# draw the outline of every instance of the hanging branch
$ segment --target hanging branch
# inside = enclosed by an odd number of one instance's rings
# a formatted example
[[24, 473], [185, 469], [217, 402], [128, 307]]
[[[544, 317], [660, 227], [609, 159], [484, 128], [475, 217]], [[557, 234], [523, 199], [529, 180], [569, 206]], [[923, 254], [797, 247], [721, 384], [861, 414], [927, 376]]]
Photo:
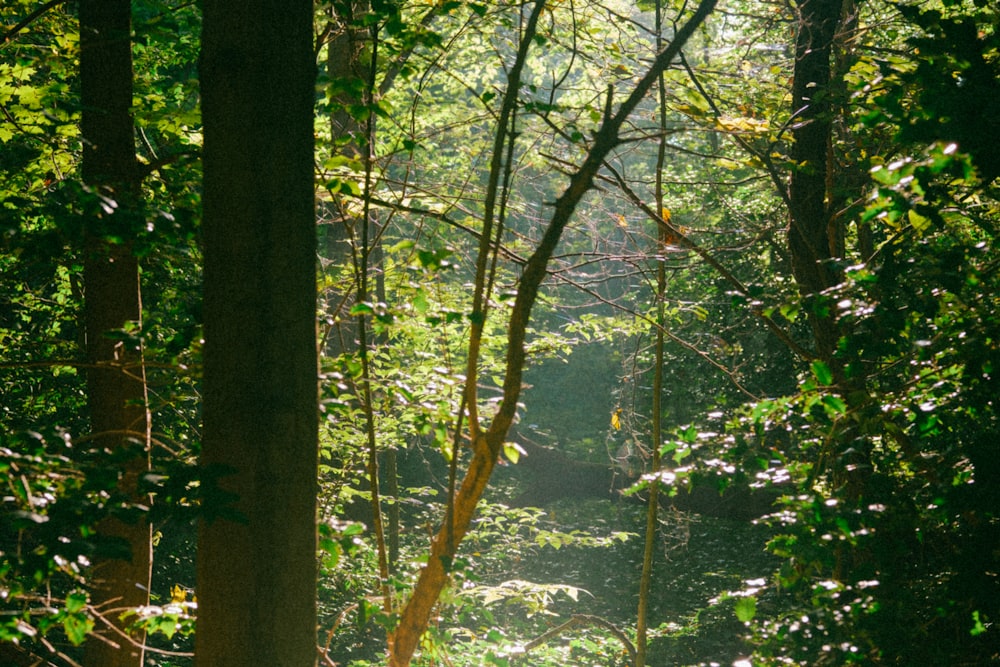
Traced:
[[[448, 573], [458, 545], [468, 530], [476, 508], [486, 486], [516, 412], [521, 389], [525, 354], [524, 346], [529, 318], [550, 260], [565, 228], [583, 196], [591, 187], [604, 160], [620, 142], [619, 135], [622, 126], [659, 78], [660, 74], [672, 63], [684, 45], [715, 7], [717, 0], [702, 0], [691, 17], [675, 34], [673, 41], [657, 55], [650, 70], [645, 74], [622, 104], [613, 112], [612, 95], [609, 89], [602, 123], [584, 162], [572, 177], [565, 191], [555, 202], [550, 222], [534, 253], [527, 259], [509, 320], [507, 358], [502, 400], [487, 432], [472, 441], [473, 454], [461, 486], [456, 493], [451, 521], [440, 529], [432, 540], [431, 552], [389, 643], [389, 667], [407, 667], [428, 623], [434, 606], [448, 579]], [[488, 245], [490, 236], [484, 233], [483, 238]], [[539, 0], [534, 16], [541, 4]]]

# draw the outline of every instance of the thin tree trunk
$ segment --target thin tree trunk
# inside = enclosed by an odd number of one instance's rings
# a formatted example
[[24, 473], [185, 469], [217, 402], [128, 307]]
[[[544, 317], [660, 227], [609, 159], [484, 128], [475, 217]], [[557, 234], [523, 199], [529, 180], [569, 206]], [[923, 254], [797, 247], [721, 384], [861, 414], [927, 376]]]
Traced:
[[316, 525], [318, 432], [316, 322], [316, 246], [313, 177], [313, 114], [315, 63], [312, 47], [312, 3], [304, 0], [246, 0], [240, 3], [206, 0], [203, 4], [201, 77], [204, 131], [204, 421], [202, 455], [203, 515], [199, 525], [197, 563], [198, 625], [195, 663], [204, 667], [305, 667], [316, 662]]
[[517, 409], [525, 360], [524, 346], [530, 314], [547, 271], [548, 263], [581, 198], [590, 189], [603, 161], [618, 144], [621, 127], [697, 28], [714, 8], [717, 0], [702, 0], [691, 17], [676, 33], [673, 40], [656, 58], [651, 68], [614, 113], [609, 92], [604, 119], [582, 166], [571, 176], [569, 185], [555, 203], [551, 220], [537, 248], [525, 264], [508, 325], [508, 344], [502, 400], [488, 430], [471, 442], [473, 453], [463, 482], [455, 497], [453, 511], [433, 539], [427, 564], [421, 572], [413, 592], [390, 639], [389, 667], [407, 667], [430, 618], [432, 610], [448, 578], [448, 571], [461, 541], [467, 532], [479, 501], [486, 487]]
[[[95, 447], [111, 451], [126, 446], [135, 450], [119, 471], [119, 489], [138, 504], [148, 502], [138, 494], [138, 478], [148, 467], [150, 417], [147, 408], [142, 349], [125, 340], [106, 335], [142, 321], [138, 262], [128, 241], [139, 227], [137, 217], [140, 179], [134, 144], [134, 126], [130, 111], [132, 100], [131, 16], [129, 0], [80, 0], [79, 7], [81, 46], [80, 63], [84, 182], [97, 195], [114, 202], [111, 212], [85, 220], [84, 276], [87, 353], [91, 365], [87, 375], [89, 412]], [[91, 602], [107, 624], [96, 627], [99, 635], [86, 643], [84, 664], [94, 667], [140, 667], [144, 661], [144, 636], [128, 637], [119, 618], [122, 609], [148, 605], [151, 570], [151, 529], [145, 519], [126, 521], [114, 516], [103, 519], [97, 528], [102, 537], [119, 539], [129, 548], [130, 558], [101, 558], [93, 564]]]
[[[332, 108], [330, 115], [331, 138], [338, 149], [338, 154], [354, 159], [361, 159], [363, 148], [367, 140], [363, 126], [350, 113], [351, 107], [364, 103], [357, 91], [367, 87], [369, 77], [365, 74], [366, 48], [370, 51], [370, 31], [362, 26], [361, 19], [368, 11], [368, 2], [364, 0], [346, 0], [333, 4], [330, 9], [329, 41], [327, 45], [326, 69], [331, 88]], [[325, 220], [324, 253], [334, 270], [350, 264], [353, 247], [352, 231], [356, 224], [355, 216], [345, 204], [347, 199], [336, 193], [330, 202], [323, 202]], [[355, 349], [355, 326], [349, 312], [356, 299], [356, 294], [348, 288], [343, 290], [334, 290], [327, 299], [329, 320], [332, 328], [327, 337], [324, 352], [333, 358]]]
[[[661, 462], [660, 449], [662, 445], [662, 404], [664, 349], [664, 304], [666, 285], [666, 254], [667, 230], [664, 225], [657, 224], [658, 243], [655, 250], [656, 272], [656, 324], [654, 348], [654, 372], [652, 394], [651, 472], [655, 475], [659, 473]], [[656, 539], [658, 532], [659, 487], [661, 482], [656, 478], [650, 483], [637, 614], [635, 667], [645, 667], [648, 647], [648, 610]], [[657, 212], [669, 223], [669, 215], [666, 211], [663, 192], [663, 173], [665, 166], [667, 131], [665, 77], [661, 74], [657, 82], [659, 117], [661, 135], [658, 146], [655, 180], [655, 199]], [[656, 33], [658, 50], [662, 47], [662, 5], [658, 0], [655, 10]]]
[[[389, 579], [389, 557], [386, 545], [379, 479], [379, 454], [377, 445], [372, 371], [370, 361], [369, 327], [366, 315], [362, 313], [357, 316], [359, 351], [361, 362], [361, 392], [366, 423], [368, 458], [367, 465], [369, 488], [371, 496], [372, 530], [375, 536], [381, 590], [383, 598], [383, 609], [387, 615], [392, 611], [392, 600]], [[375, 114], [370, 114], [366, 122], [363, 146], [365, 196], [361, 220], [361, 235], [360, 246], [355, 242], [355, 269], [358, 303], [368, 303], [370, 296], [369, 285], [372, 273], [382, 276], [381, 267], [376, 264], [381, 258], [381, 247], [377, 232], [378, 228], [371, 209], [371, 194], [373, 185], [374, 147], [376, 129]], [[377, 74], [378, 42], [377, 30], [373, 28], [371, 58], [364, 102], [371, 106], [375, 101], [375, 82]], [[377, 281], [377, 285], [381, 285], [384, 297], [384, 281]], [[377, 342], [377, 336], [373, 334], [372, 347]]]

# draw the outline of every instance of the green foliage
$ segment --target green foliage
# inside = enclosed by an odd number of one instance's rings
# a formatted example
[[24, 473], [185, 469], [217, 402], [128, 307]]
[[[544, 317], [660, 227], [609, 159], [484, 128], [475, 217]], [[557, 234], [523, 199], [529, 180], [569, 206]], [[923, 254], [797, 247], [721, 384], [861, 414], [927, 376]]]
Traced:
[[124, 521], [136, 521], [145, 509], [134, 505], [116, 491], [114, 470], [108, 475], [108, 462], [99, 459], [75, 443], [68, 432], [57, 429], [44, 435], [38, 432], [3, 434], [1, 444], [0, 483], [8, 492], [2, 503], [3, 538], [0, 542], [0, 586], [3, 612], [0, 630], [3, 641], [17, 641], [30, 645], [44, 641], [48, 633], [61, 634], [62, 640], [78, 646], [94, 626], [93, 610], [87, 605], [87, 593], [81, 587], [85, 583], [88, 567], [94, 558], [111, 556], [128, 557], [127, 546], [116, 539], [97, 535], [96, 523], [111, 513]]
[[846, 378], [838, 383], [825, 364], [813, 362], [811, 377], [802, 377], [797, 395], [756, 405], [744, 427], [752, 429], [759, 458], [777, 459], [788, 465], [798, 486], [772, 518], [779, 530], [769, 548], [785, 560], [773, 583], [791, 597], [777, 612], [753, 624], [761, 655], [776, 664], [983, 663], [995, 658], [998, 644], [989, 627], [970, 621], [974, 613], [994, 617], [997, 589], [995, 540], [997, 536], [996, 495], [996, 416], [992, 407], [998, 315], [995, 298], [996, 209], [968, 204], [967, 193], [975, 184], [967, 160], [950, 145], [932, 145], [920, 154], [873, 170], [875, 192], [863, 219], [892, 230], [874, 262], [850, 270], [834, 296], [841, 326], [850, 333], [841, 340], [837, 360], [846, 370]]
[[943, 2], [941, 8], [924, 9], [904, 3], [897, 5], [903, 17], [920, 31], [908, 40], [919, 57], [906, 69], [894, 71], [887, 62], [883, 67], [883, 73], [900, 81], [904, 87], [890, 87], [880, 101], [882, 109], [901, 126], [898, 135], [901, 141], [918, 144], [938, 140], [957, 142], [972, 158], [984, 181], [988, 182], [1000, 175], [1000, 162], [996, 137], [1000, 128], [1000, 16], [996, 9], [983, 1], [970, 8], [962, 3]]
[[[650, 653], [672, 663], [733, 660], [754, 650], [753, 664], [984, 664], [998, 658], [1000, 431], [996, 409], [1000, 307], [997, 302], [1000, 34], [996, 8], [982, 1], [860, 6], [863, 31], [840, 46], [836, 114], [829, 204], [841, 229], [843, 283], [811, 302], [799, 298], [785, 247], [788, 146], [792, 8], [740, 0], [712, 19], [664, 81], [668, 146], [663, 197], [672, 222], [698, 249], [660, 235], [651, 216], [660, 108], [646, 100], [563, 239], [528, 339], [521, 423], [580, 460], [603, 465], [623, 450], [636, 470], [657, 445], [667, 466], [637, 479], [631, 498], [658, 482], [680, 503], [688, 493], [754, 487], [779, 500], [767, 522], [732, 548], [708, 538], [744, 529], [689, 518], [664, 526], [664, 596], [684, 603], [660, 608]], [[155, 501], [146, 509], [116, 495], [115, 457], [88, 449], [82, 339], [81, 217], [100, 216], [117, 204], [79, 184], [78, 34], [71, 5], [54, 5], [0, 47], [0, 348], [0, 485], [5, 489], [0, 517], [0, 641], [73, 650], [95, 626], [87, 594], [90, 561], [121, 546], [96, 537], [95, 524], [108, 515], [152, 519], [158, 538], [154, 603], [132, 615], [164, 648], [188, 649], [196, 605], [163, 592], [193, 583], [193, 521], [201, 495], [213, 492], [212, 474], [198, 478], [200, 339], [198, 9], [186, 3], [133, 2], [137, 152], [145, 170], [142, 210], [132, 219], [143, 266], [144, 323], [110, 335], [145, 350], [154, 423], [154, 469], [142, 482]], [[356, 73], [319, 77], [317, 178], [322, 191], [320, 321], [327, 356], [321, 367], [323, 520], [319, 527], [321, 643], [335, 662], [358, 665], [374, 661], [396, 616], [381, 609], [376, 549], [366, 527], [342, 518], [368, 501], [364, 389], [370, 389], [378, 450], [398, 455], [403, 489], [384, 501], [402, 514], [402, 556], [388, 584], [397, 604], [407, 594], [446, 495], [448, 462], [468, 457], [455, 438], [471, 313], [469, 295], [498, 106], [523, 13], [519, 4], [376, 2], [363, 9], [340, 1], [317, 5], [320, 60], [337, 30], [350, 29], [360, 42]], [[425, 664], [625, 664], [620, 642], [603, 631], [572, 634], [523, 656], [518, 651], [555, 617], [594, 612], [631, 624], [635, 521], [630, 507], [605, 505], [536, 509], [487, 505], [451, 568], [452, 584], [423, 646]], [[653, 53], [648, 6], [583, 2], [548, 6], [518, 95], [503, 203], [504, 226], [480, 360], [479, 413], [484, 423], [496, 408], [504, 361], [506, 312], [552, 202], [592, 141], [607, 99], [622, 100]], [[382, 246], [370, 269], [385, 285], [361, 303], [350, 299], [358, 279], [346, 258], [366, 222]], [[834, 359], [805, 359], [777, 339], [810, 348], [809, 315], [817, 303], [833, 316], [842, 336]], [[647, 343], [659, 326], [665, 333], [663, 443], [649, 443], [653, 355]], [[337, 112], [360, 124], [377, 121], [368, 182], [363, 136], [335, 136], [325, 116]], [[364, 388], [353, 323], [361, 316], [373, 330], [370, 386]], [[513, 440], [504, 447], [510, 488], [530, 463]], [[18, 0], [0, 8], [5, 30], [37, 7]], [[666, 543], [692, 524], [706, 531], [675, 550]], [[668, 278], [662, 304], [652, 295], [660, 266]], [[744, 546], [766, 542], [773, 558]]]

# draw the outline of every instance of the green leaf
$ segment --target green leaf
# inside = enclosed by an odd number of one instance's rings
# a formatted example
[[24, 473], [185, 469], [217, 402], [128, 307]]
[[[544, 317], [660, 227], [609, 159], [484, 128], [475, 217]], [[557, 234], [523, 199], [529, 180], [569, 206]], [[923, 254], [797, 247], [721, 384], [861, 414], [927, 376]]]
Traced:
[[332, 194], [344, 194], [356, 196], [361, 196], [361, 190], [359, 186], [356, 182], [349, 180], [337, 178], [332, 178], [325, 183], [326, 189]]
[[87, 599], [86, 593], [76, 592], [77, 593], [72, 593], [67, 596], [65, 609], [67, 613], [72, 614], [78, 613], [84, 609], [86, 605]]
[[969, 633], [973, 637], [981, 635], [988, 630], [981, 620], [979, 610], [972, 611], [973, 626]]
[[357, 303], [352, 306], [349, 312], [351, 316], [368, 315], [373, 314], [375, 311], [373, 307], [369, 304], [365, 303]]
[[412, 302], [415, 310], [420, 314], [425, 314], [429, 308], [429, 303], [426, 295], [423, 290], [419, 290], [415, 295]]
[[833, 375], [828, 365], [822, 361], [816, 360], [811, 363], [811, 370], [819, 383], [824, 386], [830, 386], [833, 382]]
[[95, 622], [83, 613], [72, 613], [65, 616], [63, 620], [63, 627], [66, 634], [71, 643], [75, 645], [79, 645], [83, 643], [88, 635], [92, 630]]
[[736, 602], [734, 608], [735, 613], [739, 621], [746, 623], [752, 620], [756, 615], [756, 598], [751, 596], [739, 598]]
[[832, 416], [847, 414], [847, 407], [845, 403], [840, 397], [833, 395], [827, 395], [822, 398], [822, 402], [827, 411]]

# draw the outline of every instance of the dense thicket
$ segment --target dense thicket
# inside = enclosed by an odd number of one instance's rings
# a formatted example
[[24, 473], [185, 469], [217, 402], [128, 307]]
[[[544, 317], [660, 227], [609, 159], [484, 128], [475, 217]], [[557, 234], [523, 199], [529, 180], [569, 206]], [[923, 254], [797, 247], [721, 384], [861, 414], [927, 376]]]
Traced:
[[[291, 10], [153, 0], [76, 3], [13, 1], [0, 8], [0, 393], [0, 663], [203, 665], [258, 659], [275, 664], [709, 664], [986, 664], [1000, 659], [1000, 463], [997, 397], [1000, 12], [981, 0], [646, 3], [321, 2]], [[654, 487], [667, 512], [638, 516]], [[142, 545], [153, 530], [153, 582]], [[197, 592], [204, 614], [196, 643]]]

